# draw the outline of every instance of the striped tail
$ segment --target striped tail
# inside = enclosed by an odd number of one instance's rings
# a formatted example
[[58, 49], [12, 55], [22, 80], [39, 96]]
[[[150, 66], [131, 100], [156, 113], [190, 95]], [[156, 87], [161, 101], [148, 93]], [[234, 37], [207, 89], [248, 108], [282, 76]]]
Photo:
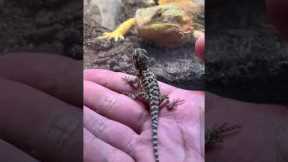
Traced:
[[159, 110], [159, 106], [157, 105], [151, 105], [151, 109], [150, 111], [152, 119], [152, 139], [153, 151], [155, 162], [159, 162], [159, 158], [158, 143], [158, 122]]

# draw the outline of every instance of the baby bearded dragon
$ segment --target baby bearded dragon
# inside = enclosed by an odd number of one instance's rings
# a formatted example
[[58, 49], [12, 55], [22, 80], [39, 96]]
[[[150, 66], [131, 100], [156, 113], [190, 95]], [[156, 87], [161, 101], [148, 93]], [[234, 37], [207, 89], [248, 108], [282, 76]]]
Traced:
[[[152, 127], [152, 138], [153, 152], [155, 160], [155, 162], [159, 162], [158, 143], [158, 120], [160, 109], [160, 107], [165, 106], [163, 105], [168, 106], [168, 110], [175, 106], [179, 104], [178, 103], [182, 101], [183, 100], [178, 100], [174, 101], [168, 105], [168, 98], [167, 96], [163, 96], [161, 95], [159, 86], [155, 75], [149, 68], [149, 64], [148, 66], [149, 59], [146, 55], [147, 52], [143, 49], [136, 49], [133, 55], [133, 61], [136, 68], [138, 72], [137, 76], [138, 77], [134, 79], [128, 78], [122, 78], [127, 82], [133, 87], [137, 89], [136, 93], [132, 94], [129, 94], [129, 96], [135, 99], [137, 98], [142, 100], [149, 104], [151, 117], [152, 119], [151, 123]], [[166, 101], [166, 103], [164, 102], [162, 101]]]
[[147, 41], [155, 44], [161, 47], [173, 48], [179, 46], [188, 41], [194, 38], [198, 37], [203, 33], [202, 29], [195, 29], [200, 26], [201, 26], [199, 22], [195, 21], [204, 11], [203, 5], [197, 3], [192, 0], [160, 0], [159, 1], [154, 0], [157, 6], [150, 7], [138, 9], [134, 17], [128, 19], [116, 28], [113, 32], [109, 32], [103, 33], [103, 36], [98, 37], [101, 39], [113, 39], [116, 41], [123, 40], [126, 33], [134, 26], [138, 34], [138, 36]]
[[137, 77], [139, 77], [134, 80], [133, 81], [126, 78], [126, 82], [127, 81], [133, 84], [134, 83], [138, 84], [138, 91], [134, 94], [133, 98], [140, 98], [148, 103], [150, 108], [150, 112], [152, 119], [151, 123], [152, 127], [152, 136], [153, 152], [155, 160], [155, 162], [159, 162], [158, 143], [158, 118], [160, 110], [160, 103], [161, 97], [160, 90], [155, 74], [149, 69], [148, 64], [149, 58], [145, 55], [146, 51], [142, 49], [136, 49], [132, 57], [133, 59], [134, 64], [138, 72]]
[[[152, 117], [151, 126], [152, 124], [152, 139], [153, 151], [155, 162], [159, 162], [158, 141], [158, 119], [160, 111], [160, 107], [167, 106], [168, 110], [174, 108], [184, 100], [177, 100], [169, 103], [167, 96], [161, 95], [159, 86], [155, 75], [149, 68], [149, 59], [146, 54], [147, 52], [142, 49], [136, 49], [133, 55], [133, 61], [138, 73], [136, 78], [131, 78], [125, 77], [122, 79], [138, 91], [132, 94], [132, 93], [128, 94], [131, 98], [136, 99], [140, 99], [144, 101], [149, 104], [151, 117]], [[229, 126], [225, 123], [223, 125], [209, 129], [206, 129], [205, 136], [205, 147], [207, 148], [211, 147], [216, 144], [222, 142], [224, 137], [230, 134], [234, 134], [232, 133], [241, 127], [237, 125]], [[166, 100], [166, 103], [162, 102]]]

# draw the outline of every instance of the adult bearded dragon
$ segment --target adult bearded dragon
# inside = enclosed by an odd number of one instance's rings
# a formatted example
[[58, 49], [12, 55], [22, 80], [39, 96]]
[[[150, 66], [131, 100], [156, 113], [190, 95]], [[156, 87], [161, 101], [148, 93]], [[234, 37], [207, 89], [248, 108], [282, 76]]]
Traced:
[[[195, 21], [199, 17], [203, 14], [204, 10], [204, 6], [191, 0], [159, 0], [158, 5], [156, 6], [138, 9], [135, 14], [134, 18], [130, 18], [117, 27], [113, 32], [107, 32], [98, 38], [111, 40], [112, 39], [116, 41], [123, 40], [127, 32], [133, 27], [135, 27], [139, 37], [146, 41], [151, 42], [161, 47], [168, 47], [172, 48], [177, 47], [194, 38], [196, 38], [203, 33], [203, 29], [199, 28], [199, 22]], [[196, 29], [198, 25], [198, 29]]]

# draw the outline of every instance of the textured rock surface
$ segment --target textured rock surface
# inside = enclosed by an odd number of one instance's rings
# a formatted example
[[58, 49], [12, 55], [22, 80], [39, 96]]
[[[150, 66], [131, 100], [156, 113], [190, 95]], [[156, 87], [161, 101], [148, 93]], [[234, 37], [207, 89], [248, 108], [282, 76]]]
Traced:
[[121, 0], [84, 0], [84, 17], [86, 22], [94, 23], [99, 22], [101, 25], [102, 26], [107, 28], [111, 30], [115, 28], [117, 23], [119, 22], [118, 19], [119, 19], [118, 15], [120, 15], [120, 11], [122, 6], [122, 4]]
[[239, 1], [231, 0], [214, 8], [210, 7], [206, 12], [206, 31], [207, 35], [206, 46], [206, 68], [207, 90], [217, 93], [223, 96], [227, 96], [240, 99], [247, 101], [262, 102], [288, 102], [287, 95], [288, 97], [288, 43], [280, 39], [278, 34], [269, 23], [265, 14], [264, 0], [250, 1]]
[[4, 53], [12, 51], [31, 51], [40, 52], [38, 51], [53, 53], [58, 53], [72, 57], [76, 59], [82, 59], [82, 15], [83, 9], [81, 5], [79, 5], [79, 1], [69, 1], [65, 0], [61, 1], [49, 0], [40, 1], [36, 0], [26, 1], [22, 0], [18, 1], [2, 1], [0, 13], [0, 53]]
[[[86, 21], [84, 26], [85, 30], [84, 39], [84, 68], [101, 68], [110, 69], [116, 71], [120, 71], [132, 74], [136, 74], [131, 61], [130, 56], [134, 48], [139, 47], [145, 48], [150, 54], [151, 59], [152, 57], [151, 67], [155, 72], [159, 79], [167, 83], [173, 84], [179, 87], [191, 89], [203, 89], [203, 84], [204, 64], [199, 61], [195, 56], [194, 51], [194, 41], [192, 41], [182, 47], [175, 49], [166, 49], [155, 47], [149, 44], [142, 42], [141, 39], [136, 36], [135, 31], [129, 33], [124, 41], [115, 43], [107, 41], [102, 41], [96, 40], [96, 37], [108, 30], [99, 24], [102, 22], [99, 22], [94, 24], [90, 22]], [[118, 15], [120, 20], [122, 21], [130, 17], [133, 17], [137, 8], [147, 6], [151, 4], [151, 1], [145, 1], [141, 3], [141, 1], [123, 1], [123, 5], [122, 14]]]

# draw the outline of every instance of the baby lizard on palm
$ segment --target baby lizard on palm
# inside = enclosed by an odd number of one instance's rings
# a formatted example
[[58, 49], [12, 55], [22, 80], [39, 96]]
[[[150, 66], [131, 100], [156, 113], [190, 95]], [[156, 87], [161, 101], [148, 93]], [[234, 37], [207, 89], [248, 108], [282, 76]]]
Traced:
[[168, 109], [172, 109], [173, 108], [183, 100], [177, 100], [173, 102], [169, 103], [168, 98], [169, 97], [161, 95], [159, 86], [155, 75], [150, 69], [148, 64], [149, 60], [149, 59], [146, 54], [147, 52], [143, 49], [136, 49], [133, 55], [133, 61], [138, 73], [137, 74], [137, 78], [133, 79], [127, 77], [123, 79], [133, 87], [137, 90], [134, 94], [129, 94], [129, 96], [135, 99], [137, 98], [142, 100], [146, 102], [149, 106], [150, 110], [150, 114], [152, 119], [151, 123], [152, 129], [152, 139], [153, 153], [155, 161], [155, 162], [159, 162], [158, 139], [158, 123], [160, 108], [161, 107], [165, 105]]
[[[152, 125], [152, 141], [153, 153], [155, 162], [159, 162], [158, 139], [158, 122], [160, 107], [167, 106], [168, 110], [175, 108], [178, 104], [183, 102], [183, 100], [178, 99], [170, 103], [167, 96], [161, 95], [159, 86], [155, 74], [150, 70], [149, 65], [149, 59], [146, 54], [147, 52], [142, 49], [136, 49], [133, 55], [133, 61], [137, 71], [137, 77], [135, 78], [124, 77], [123, 79], [131, 86], [136, 89], [136, 92], [127, 94], [134, 99], [139, 99], [143, 101], [149, 105], [151, 118], [152, 118], [151, 127]], [[210, 129], [206, 129], [205, 136], [205, 147], [209, 147], [214, 145], [223, 141], [224, 136], [232, 134], [241, 127], [237, 125], [228, 126], [226, 123], [220, 126]]]

